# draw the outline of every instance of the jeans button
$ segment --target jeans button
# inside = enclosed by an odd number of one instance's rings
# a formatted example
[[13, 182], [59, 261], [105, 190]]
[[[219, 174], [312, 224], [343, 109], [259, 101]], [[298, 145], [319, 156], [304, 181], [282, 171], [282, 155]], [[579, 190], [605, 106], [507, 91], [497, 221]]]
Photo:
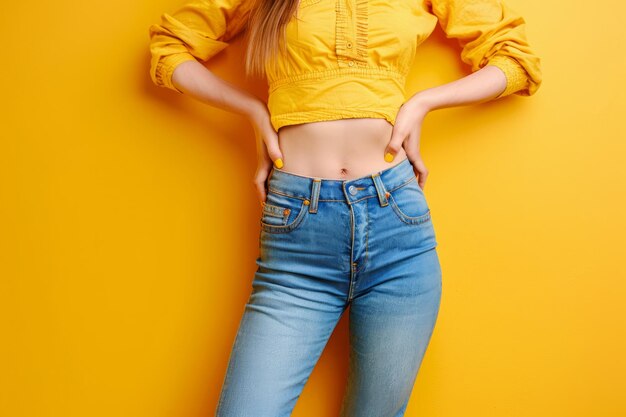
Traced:
[[349, 193], [352, 195], [356, 195], [358, 190], [357, 189], [354, 185], [351, 185], [348, 189]]

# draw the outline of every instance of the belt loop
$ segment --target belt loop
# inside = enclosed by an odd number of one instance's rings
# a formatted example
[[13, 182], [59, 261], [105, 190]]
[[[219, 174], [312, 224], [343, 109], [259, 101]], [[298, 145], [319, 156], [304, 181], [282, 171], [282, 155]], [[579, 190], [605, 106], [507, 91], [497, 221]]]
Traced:
[[312, 213], [317, 213], [318, 203], [321, 185], [321, 179], [319, 178], [314, 178], [312, 182], [312, 188], [309, 208], [309, 212]]
[[386, 190], [379, 173], [371, 174], [377, 193], [380, 205], [383, 207], [388, 205], [388, 198], [389, 194]]

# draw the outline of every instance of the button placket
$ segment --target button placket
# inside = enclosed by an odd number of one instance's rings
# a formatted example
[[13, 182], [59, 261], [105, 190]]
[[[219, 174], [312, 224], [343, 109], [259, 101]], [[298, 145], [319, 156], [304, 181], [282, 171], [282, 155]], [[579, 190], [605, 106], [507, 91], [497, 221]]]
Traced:
[[336, 5], [336, 51], [339, 67], [347, 66], [352, 67], [358, 66], [367, 67], [367, 48], [368, 6], [369, 0], [337, 0]]

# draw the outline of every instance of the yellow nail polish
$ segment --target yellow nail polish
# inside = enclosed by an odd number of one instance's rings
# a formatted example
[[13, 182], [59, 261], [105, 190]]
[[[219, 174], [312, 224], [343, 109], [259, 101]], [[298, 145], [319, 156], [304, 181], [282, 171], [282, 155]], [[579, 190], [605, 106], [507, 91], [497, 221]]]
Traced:
[[274, 161], [275, 166], [280, 169], [281, 168], [283, 167], [283, 162], [281, 158], [279, 158]]
[[386, 162], [392, 162], [394, 158], [394, 156], [390, 153], [388, 152], [386, 153], [384, 158]]

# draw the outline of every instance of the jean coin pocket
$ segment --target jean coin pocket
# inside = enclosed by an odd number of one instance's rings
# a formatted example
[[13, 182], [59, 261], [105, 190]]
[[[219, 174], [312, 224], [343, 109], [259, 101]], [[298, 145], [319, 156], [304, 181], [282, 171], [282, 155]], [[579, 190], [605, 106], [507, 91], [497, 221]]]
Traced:
[[308, 212], [309, 199], [294, 196], [290, 196], [270, 189], [267, 194], [260, 221], [261, 229], [269, 233], [285, 233], [293, 231], [302, 223]]

